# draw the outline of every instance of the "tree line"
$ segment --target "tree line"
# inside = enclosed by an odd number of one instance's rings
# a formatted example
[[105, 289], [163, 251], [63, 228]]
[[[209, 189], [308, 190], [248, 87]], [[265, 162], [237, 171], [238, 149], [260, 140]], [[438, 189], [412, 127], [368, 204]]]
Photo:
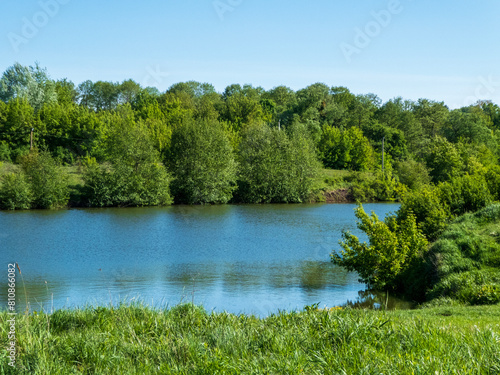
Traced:
[[[396, 98], [383, 103], [375, 94], [356, 95], [344, 87], [331, 87], [319, 82], [297, 91], [281, 85], [268, 90], [250, 85], [232, 84], [219, 94], [211, 84], [192, 81], [173, 84], [165, 93], [127, 79], [122, 82], [86, 81], [78, 85], [66, 79], [53, 80], [40, 65], [24, 66], [17, 63], [5, 70], [0, 80], [0, 160], [14, 162], [20, 168], [2, 177], [0, 199], [3, 208], [51, 207], [67, 205], [68, 199], [85, 206], [126, 206], [161, 205], [173, 202], [190, 204], [240, 202], [302, 202], [309, 199], [314, 180], [321, 168], [371, 172], [376, 176], [371, 188], [382, 192], [379, 197], [387, 199], [399, 197], [405, 190], [412, 191], [445, 183], [465, 175], [473, 176], [490, 189], [493, 196], [498, 196], [500, 107], [492, 102], [484, 101], [452, 111], [444, 103], [425, 99], [413, 101]], [[81, 166], [83, 182], [77, 193], [68, 184], [59, 164]], [[49, 177], [62, 192], [43, 204], [34, 197]], [[31, 167], [37, 163], [53, 171], [38, 181]], [[382, 176], [382, 142], [384, 149], [384, 172]], [[30, 150], [31, 135], [36, 150]]]

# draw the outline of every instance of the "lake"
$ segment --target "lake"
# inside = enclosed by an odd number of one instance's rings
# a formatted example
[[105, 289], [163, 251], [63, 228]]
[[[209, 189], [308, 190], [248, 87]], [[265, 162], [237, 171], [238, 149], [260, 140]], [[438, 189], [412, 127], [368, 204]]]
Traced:
[[[319, 303], [320, 307], [341, 305], [357, 299], [359, 291], [365, 288], [356, 275], [333, 265], [329, 256], [332, 250], [338, 250], [342, 229], [362, 236], [356, 227], [353, 204], [313, 204], [271, 205], [172, 206], [160, 208], [143, 208], [75, 209], [55, 211], [36, 211], [0, 212], [0, 248], [4, 271], [7, 278], [7, 262], [17, 262], [22, 272], [16, 279], [17, 312], [23, 312], [27, 302], [31, 310], [82, 307], [86, 305], [106, 305], [138, 300], [155, 307], [171, 306], [186, 302], [201, 304], [209, 311], [224, 311], [264, 316], [283, 310], [301, 310], [304, 306]], [[365, 211], [375, 211], [380, 218], [398, 209], [399, 204], [377, 204], [364, 204]], [[0, 298], [2, 308], [7, 306], [7, 283]]]

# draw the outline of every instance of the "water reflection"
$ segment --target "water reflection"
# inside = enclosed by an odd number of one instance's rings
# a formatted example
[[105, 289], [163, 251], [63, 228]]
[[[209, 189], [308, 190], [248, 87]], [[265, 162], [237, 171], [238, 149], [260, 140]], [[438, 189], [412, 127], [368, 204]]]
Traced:
[[403, 300], [388, 293], [370, 291], [366, 290], [362, 290], [358, 292], [358, 298], [353, 301], [349, 301], [344, 305], [355, 308], [370, 309], [383, 309], [387, 310], [406, 309], [410, 309], [414, 308], [416, 304], [410, 301]]

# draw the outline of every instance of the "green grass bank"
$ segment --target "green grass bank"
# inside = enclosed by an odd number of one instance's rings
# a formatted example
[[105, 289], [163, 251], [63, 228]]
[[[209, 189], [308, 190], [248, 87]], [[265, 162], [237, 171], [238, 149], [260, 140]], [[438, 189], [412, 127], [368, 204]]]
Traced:
[[[187, 304], [163, 310], [137, 305], [123, 305], [119, 307], [90, 307], [72, 310], [59, 310], [51, 314], [18, 314], [16, 322], [17, 356], [15, 369], [8, 365], [7, 350], [0, 353], [0, 374], [262, 374], [500, 374], [500, 305], [466, 307], [457, 305], [413, 310], [381, 311], [334, 308], [322, 311], [310, 306], [299, 312], [284, 312], [265, 318], [224, 313], [208, 313], [200, 307]], [[0, 316], [1, 337], [0, 346], [7, 347], [8, 316], [4, 311]]]

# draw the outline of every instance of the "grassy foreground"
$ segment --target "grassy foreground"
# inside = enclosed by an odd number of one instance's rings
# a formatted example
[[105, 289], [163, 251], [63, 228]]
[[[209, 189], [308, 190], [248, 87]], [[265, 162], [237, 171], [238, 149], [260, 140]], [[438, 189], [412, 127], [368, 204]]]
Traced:
[[[0, 355], [0, 374], [233, 374], [481, 374], [500, 374], [500, 305], [472, 307], [453, 306], [389, 312], [335, 308], [330, 310], [319, 310], [311, 306], [300, 312], [281, 313], [262, 319], [251, 316], [222, 313], [207, 313], [202, 308], [191, 305], [182, 305], [166, 310], [153, 309], [139, 305], [123, 305], [117, 308], [101, 307], [73, 310], [59, 310], [52, 314], [17, 315], [16, 327], [18, 357], [15, 370], [9, 366], [6, 349]], [[0, 316], [1, 338], [0, 343], [3, 348], [7, 347], [7, 314], [3, 312]]]

